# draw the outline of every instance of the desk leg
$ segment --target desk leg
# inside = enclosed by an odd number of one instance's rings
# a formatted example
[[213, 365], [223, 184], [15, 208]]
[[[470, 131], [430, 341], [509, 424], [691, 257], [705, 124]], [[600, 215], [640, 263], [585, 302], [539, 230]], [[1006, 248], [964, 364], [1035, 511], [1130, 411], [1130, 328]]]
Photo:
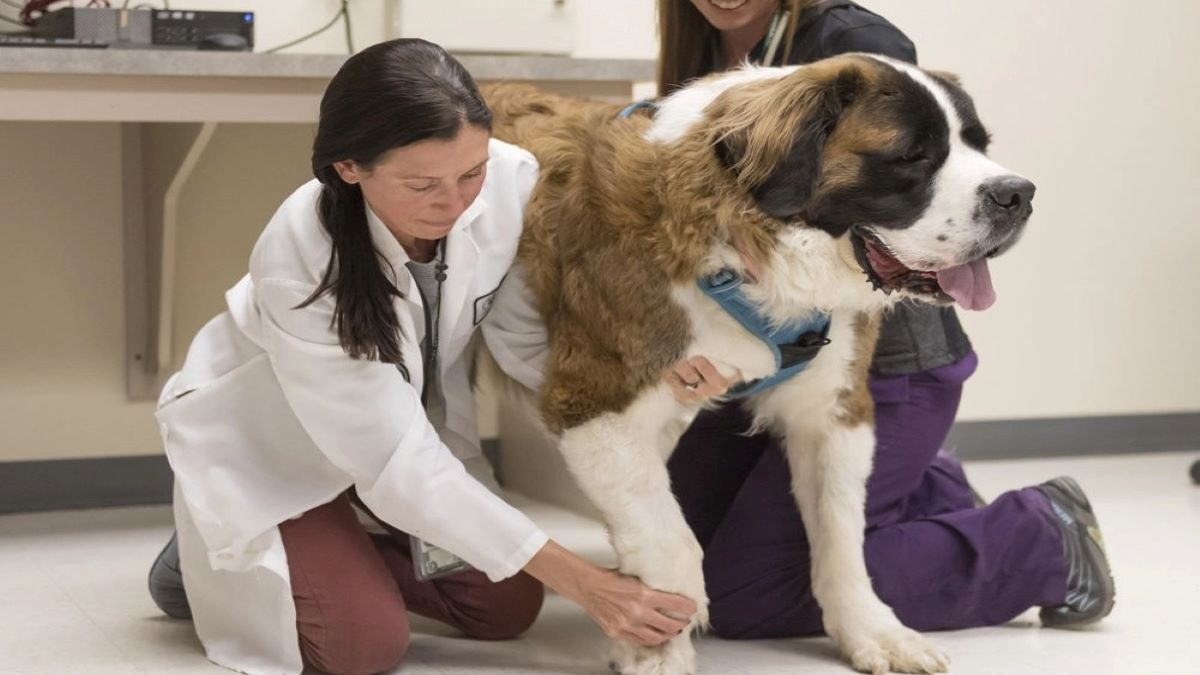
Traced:
[[127, 367], [127, 396], [132, 400], [155, 399], [174, 366], [173, 339], [175, 268], [175, 239], [179, 198], [191, 174], [216, 130], [216, 123], [122, 123], [122, 174], [124, 190], [125, 274]]

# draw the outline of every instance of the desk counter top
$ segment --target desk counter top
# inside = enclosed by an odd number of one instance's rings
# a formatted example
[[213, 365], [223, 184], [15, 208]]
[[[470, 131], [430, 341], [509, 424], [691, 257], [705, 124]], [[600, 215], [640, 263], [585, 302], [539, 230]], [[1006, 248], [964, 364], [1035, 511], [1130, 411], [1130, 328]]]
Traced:
[[[173, 50], [38, 48], [23, 47], [2, 47], [0, 51], [0, 74], [94, 75], [329, 79], [348, 57], [340, 54], [277, 54], [242, 52], [208, 52]], [[606, 81], [636, 82], [653, 80], [655, 76], [655, 61], [636, 59], [579, 59], [555, 56], [462, 54], [456, 56], [477, 80]]]

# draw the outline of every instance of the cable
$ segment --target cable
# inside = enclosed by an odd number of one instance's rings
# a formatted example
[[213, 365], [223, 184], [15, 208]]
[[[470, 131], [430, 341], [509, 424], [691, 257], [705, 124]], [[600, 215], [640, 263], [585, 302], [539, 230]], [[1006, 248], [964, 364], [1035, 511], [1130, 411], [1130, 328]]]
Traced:
[[3, 4], [13, 8], [24, 10], [24, 5], [13, 1], [14, 0], [0, 0]]
[[[134, 6], [133, 9], [147, 8], [152, 9], [155, 7], [150, 3], [141, 3]], [[129, 5], [132, 0], [123, 0], [120, 10], [125, 10], [129, 8]], [[170, 5], [169, 0], [163, 0], [163, 9], [170, 9]], [[102, 0], [106, 6], [109, 6], [109, 0]]]
[[[29, 0], [22, 9], [19, 16], [20, 20], [26, 25], [32, 25], [35, 19], [47, 13], [50, 6], [65, 0]], [[37, 17], [33, 16], [35, 12], [39, 15]]]
[[344, 20], [344, 26], [347, 49], [349, 54], [353, 54], [354, 52], [353, 42], [350, 19], [348, 8], [348, 0], [342, 0], [342, 12]]
[[346, 18], [346, 33], [349, 46], [350, 34], [348, 16], [348, 0], [341, 0], [341, 7], [331, 20], [326, 24], [320, 28], [306, 35], [291, 41], [263, 51], [266, 53], [273, 53], [306, 41], [324, 32], [335, 25], [339, 19]]
[[27, 28], [27, 26], [24, 22], [4, 16], [0, 15], [0, 21], [7, 23], [16, 25], [21, 26]]

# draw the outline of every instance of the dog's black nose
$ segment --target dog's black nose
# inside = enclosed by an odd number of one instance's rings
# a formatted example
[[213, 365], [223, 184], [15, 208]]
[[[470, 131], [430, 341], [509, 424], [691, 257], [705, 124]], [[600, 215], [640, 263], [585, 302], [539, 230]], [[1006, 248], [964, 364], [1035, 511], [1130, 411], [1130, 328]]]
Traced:
[[983, 189], [987, 197], [993, 205], [1007, 211], [1018, 213], [1029, 206], [1036, 190], [1036, 186], [1030, 180], [1014, 175], [991, 178], [983, 184]]

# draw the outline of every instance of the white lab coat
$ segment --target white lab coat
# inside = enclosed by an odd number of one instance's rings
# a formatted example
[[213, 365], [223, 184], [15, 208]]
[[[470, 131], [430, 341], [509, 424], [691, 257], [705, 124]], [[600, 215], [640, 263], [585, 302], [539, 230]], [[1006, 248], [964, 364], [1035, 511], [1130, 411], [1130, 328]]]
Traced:
[[420, 294], [404, 263], [409, 259], [393, 236], [368, 208], [371, 236], [404, 299], [395, 300], [409, 382], [395, 365], [348, 358], [330, 324], [335, 300], [327, 294], [304, 309], [293, 309], [314, 291], [329, 261], [330, 242], [316, 215], [319, 182], [305, 184], [286, 200], [268, 224], [252, 253], [249, 274], [226, 294], [228, 310], [208, 323], [195, 338], [183, 367], [164, 387], [156, 414], [176, 481], [175, 509], [184, 578], [197, 632], [211, 661], [250, 674], [300, 673], [302, 668], [285, 550], [276, 525], [333, 499], [353, 485], [364, 503], [382, 520], [455, 553], [496, 581], [517, 573], [548, 539], [532, 521], [497, 497], [491, 468], [481, 454], [464, 348], [486, 315], [516, 252], [524, 209], [537, 176], [537, 161], [522, 149], [493, 140], [482, 192], [447, 236], [439, 336], [440, 374], [448, 411], [444, 428], [435, 429], [426, 418], [419, 396], [424, 378], [420, 348], [425, 329]]

